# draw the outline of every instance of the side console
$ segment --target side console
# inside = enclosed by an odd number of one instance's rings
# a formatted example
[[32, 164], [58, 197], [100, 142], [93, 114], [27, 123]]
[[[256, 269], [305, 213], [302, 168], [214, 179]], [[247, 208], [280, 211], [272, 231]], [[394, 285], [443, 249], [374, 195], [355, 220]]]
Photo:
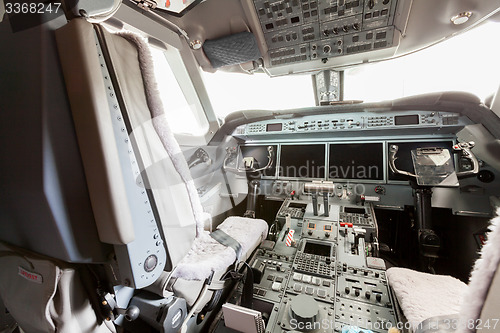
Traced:
[[388, 289], [387, 282], [385, 275], [385, 270], [373, 269], [365, 267], [355, 267], [351, 266], [346, 263], [338, 263], [337, 268], [337, 286], [335, 310], [337, 321], [337, 326], [348, 325], [354, 325], [363, 327], [371, 330], [375, 332], [387, 332], [388, 327], [393, 326], [397, 322], [390, 293]]
[[253, 291], [254, 297], [266, 299], [275, 302], [280, 302], [284, 290], [292, 271], [292, 258], [285, 255], [280, 255], [275, 252], [259, 249], [251, 265], [254, 272], [254, 286]]

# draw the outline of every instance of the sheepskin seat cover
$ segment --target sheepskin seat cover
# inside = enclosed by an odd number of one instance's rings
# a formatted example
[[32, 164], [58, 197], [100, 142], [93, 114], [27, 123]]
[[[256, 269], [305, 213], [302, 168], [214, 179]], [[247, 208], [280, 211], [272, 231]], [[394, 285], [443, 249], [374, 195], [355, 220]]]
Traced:
[[[487, 298], [496, 273], [500, 264], [500, 207], [496, 209], [496, 217], [490, 223], [486, 243], [482, 248], [472, 270], [467, 290], [464, 296], [464, 301], [460, 313], [460, 319], [467, 321], [474, 320], [474, 322], [480, 318], [484, 303]], [[475, 330], [465, 325], [465, 332], [473, 332]]]
[[[236, 259], [236, 254], [234, 250], [219, 243], [211, 237], [208, 231], [204, 230], [206, 225], [211, 225], [211, 217], [204, 210], [188, 165], [181, 149], [174, 135], [167, 122], [163, 104], [160, 97], [154, 72], [154, 66], [149, 48], [142, 37], [126, 32], [118, 34], [137, 46], [140, 67], [147, 101], [151, 116], [153, 126], [159, 137], [174, 167], [186, 186], [186, 190], [191, 206], [196, 226], [196, 235], [191, 248], [187, 254], [178, 264], [171, 276], [191, 280], [202, 280], [208, 277], [212, 271], [225, 271]], [[230, 217], [217, 227], [240, 243], [242, 247], [242, 256], [246, 258], [246, 254], [253, 251], [267, 236], [268, 226], [264, 220], [253, 219], [238, 217]]]
[[[188, 280], [202, 280], [208, 277], [211, 272], [225, 271], [236, 259], [236, 253], [234, 249], [224, 246], [211, 237], [209, 232], [205, 231], [195, 238], [191, 249], [188, 253], [178, 264], [173, 274], [174, 277], [179, 277]], [[268, 226], [264, 220], [239, 217], [234, 216], [228, 218], [216, 228], [223, 231], [241, 244], [242, 250], [242, 256], [246, 257], [246, 254], [253, 251], [267, 236]]]
[[467, 289], [467, 285], [454, 277], [441, 275], [434, 275], [420, 272], [404, 268], [392, 267], [387, 270], [386, 274], [388, 281], [394, 292], [405, 316], [414, 332], [422, 321], [431, 317], [446, 315], [457, 314], [460, 310], [462, 303], [463, 296]]

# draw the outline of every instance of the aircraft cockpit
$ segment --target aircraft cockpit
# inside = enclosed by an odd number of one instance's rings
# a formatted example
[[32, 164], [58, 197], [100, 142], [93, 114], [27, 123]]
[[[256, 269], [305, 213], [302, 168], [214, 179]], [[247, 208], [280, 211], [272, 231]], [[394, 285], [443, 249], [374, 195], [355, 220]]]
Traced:
[[0, 332], [198, 333], [450, 333], [499, 331], [500, 241], [500, 44], [495, 42], [500, 31], [500, 2], [493, 0], [174, 0], [22, 0], [0, 0], [0, 185]]

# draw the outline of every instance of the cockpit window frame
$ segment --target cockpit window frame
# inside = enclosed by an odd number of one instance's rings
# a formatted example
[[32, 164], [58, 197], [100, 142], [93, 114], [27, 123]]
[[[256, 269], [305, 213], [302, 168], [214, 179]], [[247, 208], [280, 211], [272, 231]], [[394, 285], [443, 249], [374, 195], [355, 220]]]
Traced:
[[201, 123], [205, 123], [205, 132], [198, 135], [186, 133], [175, 133], [176, 138], [182, 145], [203, 145], [209, 142], [219, 128], [219, 124], [207, 94], [199, 68], [194, 62], [194, 58], [189, 57], [190, 53], [186, 54], [186, 51], [180, 50], [174, 47], [169, 47], [167, 44], [167, 49], [161, 49], [166, 60], [179, 85], [188, 103], [196, 106], [193, 114], [196, 120]]

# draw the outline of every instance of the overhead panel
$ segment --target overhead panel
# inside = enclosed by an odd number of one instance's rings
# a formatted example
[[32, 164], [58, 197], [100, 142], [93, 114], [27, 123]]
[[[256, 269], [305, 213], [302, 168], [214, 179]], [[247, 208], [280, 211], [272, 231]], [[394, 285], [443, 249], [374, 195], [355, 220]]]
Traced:
[[326, 61], [326, 59], [388, 48], [393, 46], [394, 29], [393, 23], [397, 0], [331, 0], [327, 1], [315, 0], [254, 0], [254, 4], [268, 49], [268, 60], [267, 67], [275, 67], [294, 63], [311, 61], [320, 59]]

